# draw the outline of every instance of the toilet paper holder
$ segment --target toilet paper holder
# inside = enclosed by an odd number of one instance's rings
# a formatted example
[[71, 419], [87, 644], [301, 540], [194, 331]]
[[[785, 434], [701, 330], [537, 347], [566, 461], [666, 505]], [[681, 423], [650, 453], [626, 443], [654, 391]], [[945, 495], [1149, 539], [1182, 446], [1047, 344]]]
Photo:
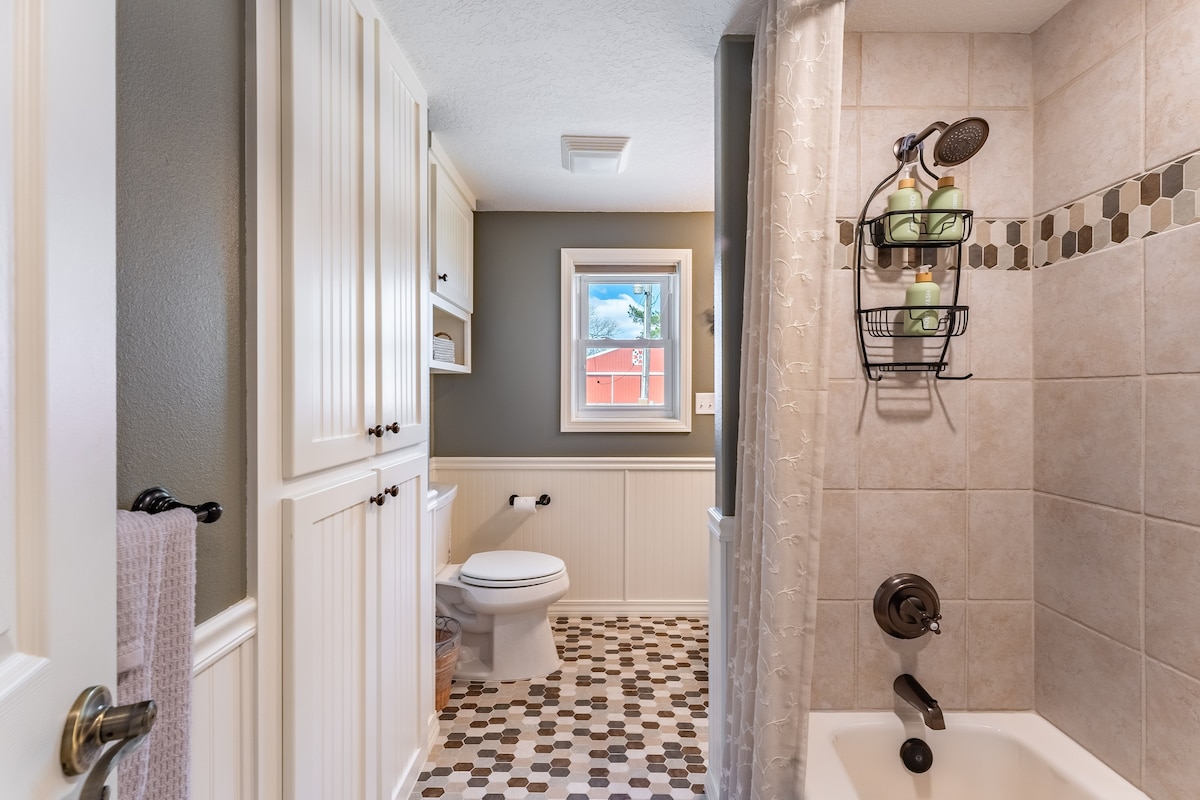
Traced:
[[[541, 494], [535, 502], [537, 506], [547, 506], [551, 504], [551, 497], [547, 494]], [[513, 493], [509, 498], [508, 502], [510, 506], [513, 506], [518, 495]]]

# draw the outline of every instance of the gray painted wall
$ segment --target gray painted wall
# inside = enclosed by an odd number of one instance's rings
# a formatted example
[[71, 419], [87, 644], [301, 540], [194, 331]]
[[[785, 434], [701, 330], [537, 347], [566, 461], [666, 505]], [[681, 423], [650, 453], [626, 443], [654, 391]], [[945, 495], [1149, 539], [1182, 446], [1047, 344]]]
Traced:
[[117, 0], [118, 504], [126, 509], [144, 487], [166, 485], [188, 504], [216, 500], [224, 505], [223, 519], [198, 529], [196, 618], [201, 622], [246, 596], [246, 449], [243, 271], [243, 5], [241, 0]]
[[709, 213], [577, 213], [479, 212], [475, 218], [475, 268], [471, 374], [433, 377], [432, 452], [439, 456], [620, 456], [712, 456], [714, 416], [694, 416], [691, 433], [563, 433], [559, 432], [560, 312], [560, 249], [566, 247], [691, 248], [693, 259], [693, 392], [713, 392], [713, 339], [704, 311], [713, 308], [713, 215]]
[[715, 280], [719, 309], [716, 319], [716, 337], [721, 345], [717, 348], [715, 372], [721, 390], [717, 391], [715, 442], [717, 501], [724, 515], [733, 516], [736, 510], [736, 471], [741, 359], [741, 337], [745, 273], [753, 51], [753, 36], [726, 36], [721, 39], [716, 58], [716, 202], [715, 225], [719, 235], [715, 259]]

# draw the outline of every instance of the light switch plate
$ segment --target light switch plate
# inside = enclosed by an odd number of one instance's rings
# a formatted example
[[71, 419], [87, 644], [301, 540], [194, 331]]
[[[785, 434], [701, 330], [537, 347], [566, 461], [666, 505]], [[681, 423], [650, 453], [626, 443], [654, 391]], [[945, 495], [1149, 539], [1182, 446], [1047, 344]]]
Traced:
[[715, 393], [695, 393], [695, 413], [698, 415], [711, 415], [715, 414]]

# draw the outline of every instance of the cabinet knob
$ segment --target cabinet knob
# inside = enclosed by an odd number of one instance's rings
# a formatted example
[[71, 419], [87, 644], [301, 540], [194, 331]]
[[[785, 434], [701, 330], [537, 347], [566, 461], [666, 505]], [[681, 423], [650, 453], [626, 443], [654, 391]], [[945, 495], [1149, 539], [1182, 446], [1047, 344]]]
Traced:
[[376, 505], [383, 506], [386, 501], [386, 492], [382, 492], [378, 494], [369, 498], [371, 503]]
[[398, 484], [384, 489], [384, 493], [390, 494], [393, 497], [397, 497], [399, 490]]
[[384, 427], [386, 430], [392, 433], [400, 433], [400, 426], [398, 422], [394, 422]]
[[437, 276], [439, 281], [443, 281], [448, 282], [448, 273], [442, 273]]
[[373, 436], [377, 437], [382, 438], [384, 434], [384, 426], [380, 425], [375, 425], [377, 426], [367, 428], [367, 434]]

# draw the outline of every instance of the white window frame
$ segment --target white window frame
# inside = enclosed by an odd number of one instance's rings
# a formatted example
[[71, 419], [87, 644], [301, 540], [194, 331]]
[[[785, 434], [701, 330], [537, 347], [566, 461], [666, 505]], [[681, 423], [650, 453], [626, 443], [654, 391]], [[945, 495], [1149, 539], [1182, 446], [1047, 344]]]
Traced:
[[[562, 248], [561, 253], [561, 313], [560, 432], [691, 432], [691, 249], [610, 248]], [[640, 270], [649, 278], [673, 273], [675, 286], [670, 295], [664, 297], [660, 314], [663, 328], [662, 339], [665, 343], [664, 373], [664, 406], [641, 406], [587, 407], [585, 377], [586, 362], [587, 294], [581, 290], [587, 276], [605, 273], [629, 276], [634, 283]], [[637, 346], [638, 340], [613, 340], [618, 347]]]

